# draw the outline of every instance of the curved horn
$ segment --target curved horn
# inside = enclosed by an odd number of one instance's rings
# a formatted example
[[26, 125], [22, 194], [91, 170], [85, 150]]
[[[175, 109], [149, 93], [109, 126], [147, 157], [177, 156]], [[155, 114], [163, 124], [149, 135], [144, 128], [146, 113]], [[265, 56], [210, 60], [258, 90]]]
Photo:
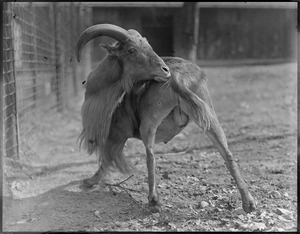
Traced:
[[89, 41], [97, 37], [102, 36], [108, 36], [113, 38], [117, 40], [117, 41], [124, 42], [130, 39], [132, 37], [131, 36], [128, 32], [128, 31], [118, 26], [110, 24], [97, 24], [86, 29], [80, 36], [77, 42], [76, 47], [76, 53], [77, 61], [80, 62], [80, 57], [82, 49]]
[[130, 34], [137, 37], [142, 38], [142, 37], [139, 32], [133, 29], [129, 29], [128, 32]]

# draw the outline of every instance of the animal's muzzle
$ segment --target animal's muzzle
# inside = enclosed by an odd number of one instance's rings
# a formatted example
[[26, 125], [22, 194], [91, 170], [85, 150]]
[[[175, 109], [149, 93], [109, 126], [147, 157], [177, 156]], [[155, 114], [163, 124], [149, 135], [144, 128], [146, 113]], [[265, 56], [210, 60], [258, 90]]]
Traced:
[[154, 78], [154, 80], [158, 81], [159, 82], [165, 82], [169, 80], [169, 78], [171, 75], [169, 68], [166, 66], [161, 66], [161, 71], [162, 69], [163, 73], [156, 74]]
[[164, 73], [165, 73], [165, 77], [167, 78], [171, 76], [171, 74], [168, 67], [164, 66], [161, 67], [161, 68]]

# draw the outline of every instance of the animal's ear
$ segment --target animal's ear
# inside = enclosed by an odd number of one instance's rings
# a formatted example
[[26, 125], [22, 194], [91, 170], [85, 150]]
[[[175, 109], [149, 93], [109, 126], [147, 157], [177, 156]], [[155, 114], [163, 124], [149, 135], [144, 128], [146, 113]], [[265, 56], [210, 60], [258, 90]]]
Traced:
[[110, 46], [106, 44], [99, 44], [100, 48], [106, 52], [112, 55], [114, 55], [118, 56], [119, 52], [118, 54], [118, 49], [114, 46]]

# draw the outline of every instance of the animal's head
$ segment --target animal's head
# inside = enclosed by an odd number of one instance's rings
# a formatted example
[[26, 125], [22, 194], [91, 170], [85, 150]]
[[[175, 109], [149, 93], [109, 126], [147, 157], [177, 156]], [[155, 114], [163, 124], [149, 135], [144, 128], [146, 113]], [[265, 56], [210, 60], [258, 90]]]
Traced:
[[100, 45], [108, 54], [114, 57], [121, 62], [124, 74], [131, 77], [132, 82], [144, 81], [153, 79], [160, 82], [166, 82], [171, 75], [168, 67], [160, 57], [155, 53], [145, 37], [144, 39], [137, 31], [130, 29], [128, 31], [118, 26], [110, 24], [99, 24], [90, 27], [81, 34], [76, 45], [76, 54], [78, 62], [80, 61], [80, 55], [84, 45], [94, 38], [102, 36], [108, 36], [118, 41], [112, 45]]

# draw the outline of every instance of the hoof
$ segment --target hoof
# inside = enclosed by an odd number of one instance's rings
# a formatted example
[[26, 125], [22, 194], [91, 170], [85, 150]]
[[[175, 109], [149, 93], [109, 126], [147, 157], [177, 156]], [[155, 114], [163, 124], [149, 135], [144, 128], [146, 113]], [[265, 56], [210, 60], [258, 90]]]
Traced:
[[95, 184], [89, 177], [88, 179], [84, 179], [82, 182], [82, 186], [85, 188], [92, 188]]
[[151, 213], [160, 213], [162, 211], [161, 206], [158, 202], [154, 201], [150, 201], [152, 202], [149, 202], [148, 206]]
[[254, 200], [250, 193], [249, 193], [247, 197], [244, 197], [244, 199], [242, 199], [242, 204], [243, 208], [246, 213], [249, 213], [255, 210], [256, 209], [256, 205]]
[[162, 210], [160, 205], [156, 205], [154, 206], [149, 206], [149, 209], [151, 213], [161, 213]]
[[253, 212], [256, 208], [254, 201], [249, 201], [245, 203], [243, 203], [243, 208], [246, 213], [248, 213]]

